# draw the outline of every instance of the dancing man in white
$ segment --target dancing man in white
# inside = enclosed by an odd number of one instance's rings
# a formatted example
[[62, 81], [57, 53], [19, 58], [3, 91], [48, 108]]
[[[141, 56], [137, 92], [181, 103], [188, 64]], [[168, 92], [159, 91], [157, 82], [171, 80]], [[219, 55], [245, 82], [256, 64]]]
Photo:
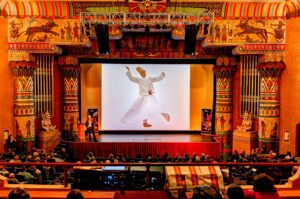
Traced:
[[128, 66], [125, 66], [127, 70], [126, 74], [131, 81], [137, 83], [139, 86], [139, 96], [135, 102], [129, 110], [125, 114], [122, 119], [122, 122], [127, 123], [132, 123], [142, 121], [145, 128], [153, 126], [147, 121], [159, 114], [162, 115], [165, 120], [169, 122], [170, 120], [170, 115], [166, 112], [161, 104], [157, 100], [154, 95], [155, 91], [154, 88], [153, 83], [161, 80], [165, 77], [165, 73], [163, 72], [157, 77], [146, 77], [146, 72], [142, 67], [138, 66], [136, 69], [139, 74], [140, 74], [141, 78], [137, 77], [133, 77], [130, 70]]

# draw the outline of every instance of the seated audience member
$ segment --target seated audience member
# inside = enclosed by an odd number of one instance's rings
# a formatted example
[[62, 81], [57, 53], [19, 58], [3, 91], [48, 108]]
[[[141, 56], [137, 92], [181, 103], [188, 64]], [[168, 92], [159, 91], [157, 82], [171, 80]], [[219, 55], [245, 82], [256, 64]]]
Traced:
[[61, 154], [60, 152], [61, 158], [64, 162], [68, 162], [69, 160], [69, 154], [67, 153], [65, 148], [61, 148]]
[[236, 184], [230, 184], [228, 187], [226, 192], [227, 196], [228, 199], [244, 199], [244, 193], [241, 187]]
[[74, 189], [70, 191], [67, 195], [66, 199], [84, 199], [83, 195], [80, 190], [76, 189]]
[[25, 189], [18, 187], [17, 188], [13, 188], [9, 193], [8, 195], [8, 199], [30, 199], [30, 195], [29, 194]]
[[15, 174], [14, 173], [10, 173], [8, 179], [7, 180], [8, 184], [19, 184], [19, 182], [17, 178], [15, 178]]
[[15, 151], [17, 147], [17, 142], [16, 138], [12, 135], [10, 134], [7, 139], [6, 141], [6, 145], [7, 149], [12, 149], [10, 150]]
[[30, 183], [28, 184], [33, 183], [33, 175], [30, 173], [26, 171], [26, 167], [24, 166], [23, 165], [21, 172], [17, 173], [20, 175], [23, 175], [24, 177], [25, 184], [26, 183]]
[[200, 187], [196, 187], [193, 192], [192, 199], [221, 199], [223, 198], [219, 191], [214, 188], [215, 187], [207, 186], [204, 186]]
[[93, 152], [89, 152], [86, 156], [85, 159], [87, 162], [91, 162], [95, 160], [96, 160], [95, 155], [94, 157]]
[[258, 199], [278, 199], [280, 198], [274, 185], [274, 179], [269, 176], [265, 174], [259, 174], [254, 178], [253, 189], [254, 193], [255, 191], [255, 198]]
[[6, 176], [5, 175], [9, 174], [9, 172], [2, 166], [0, 166], [0, 175]]

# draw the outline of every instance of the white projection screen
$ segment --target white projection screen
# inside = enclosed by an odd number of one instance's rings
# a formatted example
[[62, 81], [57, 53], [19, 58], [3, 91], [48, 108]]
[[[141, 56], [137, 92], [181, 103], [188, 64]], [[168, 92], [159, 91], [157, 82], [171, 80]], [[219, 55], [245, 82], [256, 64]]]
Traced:
[[[155, 64], [102, 64], [102, 108], [101, 112], [102, 124], [102, 130], [190, 130], [190, 64], [163, 64], [159, 65]], [[131, 81], [128, 75], [126, 65], [129, 69], [132, 76]], [[140, 71], [145, 71], [146, 77], [142, 79]], [[144, 126], [145, 120], [148, 125]], [[147, 90], [152, 90], [147, 92]]]

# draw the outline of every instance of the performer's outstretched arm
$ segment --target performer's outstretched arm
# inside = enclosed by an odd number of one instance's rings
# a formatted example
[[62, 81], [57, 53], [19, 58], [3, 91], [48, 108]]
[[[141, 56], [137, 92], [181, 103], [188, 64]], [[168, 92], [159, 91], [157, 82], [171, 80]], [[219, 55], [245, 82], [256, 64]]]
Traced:
[[131, 72], [129, 67], [125, 65], [125, 66], [127, 70], [126, 74], [128, 77], [130, 81], [138, 83], [139, 78], [135, 77], [132, 76]]
[[155, 77], [150, 77], [151, 81], [154, 82], [160, 81], [160, 80], [164, 79], [165, 75], [165, 74], [163, 71], [159, 76]]

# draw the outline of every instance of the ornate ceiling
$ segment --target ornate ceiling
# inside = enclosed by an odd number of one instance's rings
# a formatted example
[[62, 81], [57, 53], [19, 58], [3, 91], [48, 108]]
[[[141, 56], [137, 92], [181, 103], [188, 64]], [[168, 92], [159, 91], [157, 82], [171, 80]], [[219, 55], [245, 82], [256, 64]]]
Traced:
[[213, 1], [197, 0], [126, 0], [104, 0], [83, 0], [79, 1], [71, 0], [61, 0], [57, 1], [43, 0], [0, 0], [0, 12], [2, 16], [18, 16], [23, 17], [27, 16], [42, 17], [71, 18], [78, 17], [81, 12], [151, 12], [168, 12], [166, 13], [176, 12], [193, 13], [201, 11], [201, 9], [208, 9], [214, 12], [216, 17], [227, 18], [238, 18], [242, 17], [249, 18], [255, 18], [298, 17], [300, 14], [300, 0], [258, 0], [260, 1], [241, 0], [237, 1], [233, 0]]

